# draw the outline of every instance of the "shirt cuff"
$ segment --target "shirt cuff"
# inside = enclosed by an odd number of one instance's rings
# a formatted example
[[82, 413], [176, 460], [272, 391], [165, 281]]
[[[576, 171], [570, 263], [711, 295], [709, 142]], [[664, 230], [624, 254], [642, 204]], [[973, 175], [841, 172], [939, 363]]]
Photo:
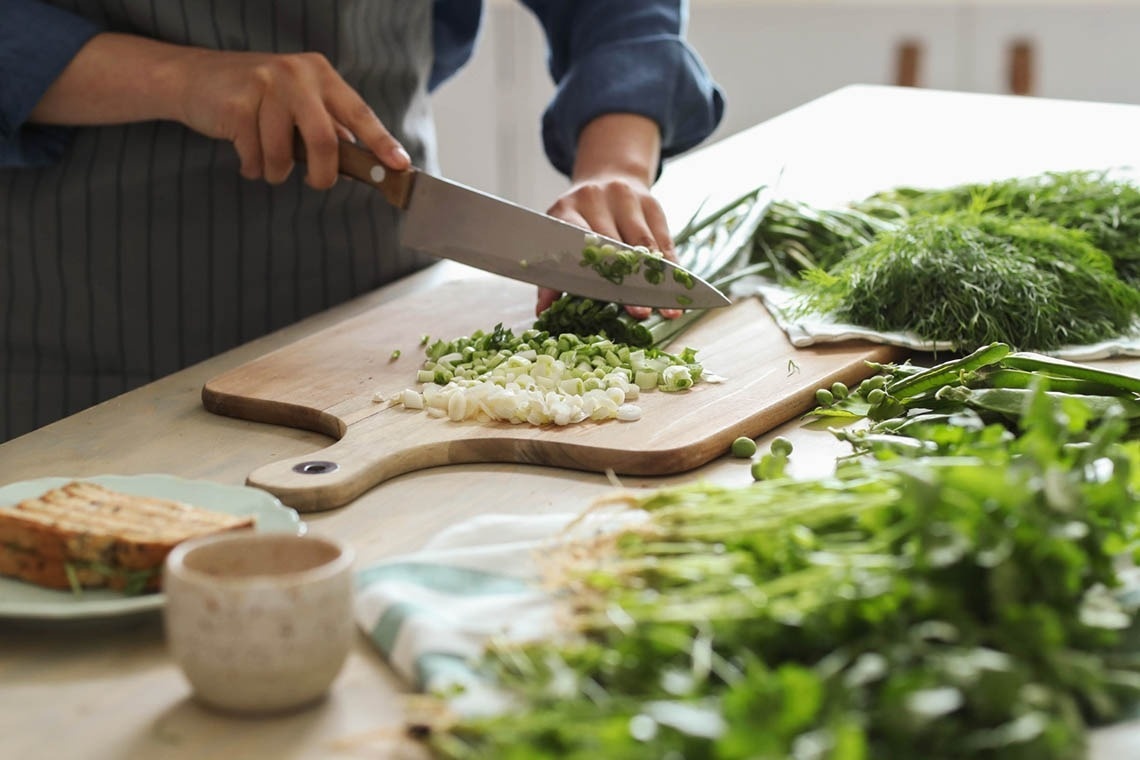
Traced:
[[675, 37], [657, 37], [604, 46], [592, 51], [589, 57], [575, 63], [561, 82], [552, 101], [543, 115], [543, 138], [545, 151], [556, 169], [569, 176], [573, 168], [579, 133], [590, 120], [607, 113], [633, 113], [653, 119], [661, 130], [662, 160], [681, 153], [702, 141], [715, 129], [723, 116], [724, 96], [690, 47]]
[[26, 124], [31, 112], [47, 90], [86, 42], [101, 30], [90, 20], [36, 0], [0, 0], [5, 18], [0, 27], [0, 113], [0, 158], [8, 165], [42, 165], [57, 162], [68, 142], [69, 129]]

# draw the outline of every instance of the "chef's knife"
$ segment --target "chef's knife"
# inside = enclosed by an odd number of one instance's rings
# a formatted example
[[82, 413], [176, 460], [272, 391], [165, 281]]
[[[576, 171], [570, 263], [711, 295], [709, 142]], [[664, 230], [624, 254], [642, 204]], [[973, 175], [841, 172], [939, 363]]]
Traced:
[[[562, 292], [623, 304], [669, 308], [705, 308], [725, 306], [731, 303], [719, 290], [669, 260], [639, 253], [623, 243], [596, 235], [557, 219], [414, 168], [404, 171], [387, 170], [369, 150], [342, 140], [339, 153], [339, 172], [381, 190], [388, 202], [403, 211], [401, 242], [405, 247]], [[599, 246], [611, 245], [618, 254], [608, 253], [599, 267], [583, 263], [583, 252], [589, 237]], [[616, 254], [633, 261], [635, 272], [623, 276], [600, 273]], [[299, 137], [296, 143], [297, 159], [305, 160], [304, 146]]]

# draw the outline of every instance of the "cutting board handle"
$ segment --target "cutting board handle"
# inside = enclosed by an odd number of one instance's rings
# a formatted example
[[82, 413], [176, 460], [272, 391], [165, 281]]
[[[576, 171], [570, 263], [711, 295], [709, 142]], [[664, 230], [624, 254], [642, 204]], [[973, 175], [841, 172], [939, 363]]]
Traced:
[[351, 425], [337, 442], [324, 449], [304, 455], [267, 464], [253, 471], [247, 478], [247, 484], [273, 493], [285, 504], [302, 512], [322, 511], [345, 505], [376, 485], [398, 475], [421, 469], [450, 463], [447, 441], [426, 441], [421, 444], [404, 448], [395, 446], [385, 450], [376, 443], [383, 440], [386, 415], [376, 414]]
[[[372, 186], [381, 191], [388, 202], [397, 208], [407, 209], [417, 169], [413, 168], [401, 171], [387, 168], [368, 150], [345, 140], [341, 140], [338, 147], [339, 173]], [[307, 161], [307, 150], [300, 133], [296, 132], [294, 136], [294, 155], [297, 160], [303, 162]]]

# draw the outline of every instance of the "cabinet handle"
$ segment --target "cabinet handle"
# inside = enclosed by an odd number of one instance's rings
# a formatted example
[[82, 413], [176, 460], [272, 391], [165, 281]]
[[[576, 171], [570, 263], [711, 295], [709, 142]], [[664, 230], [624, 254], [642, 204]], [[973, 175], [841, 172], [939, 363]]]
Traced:
[[1032, 42], [1026, 39], [1019, 39], [1010, 42], [1008, 59], [1009, 65], [1009, 91], [1016, 95], [1032, 95], [1034, 90], [1034, 65], [1035, 54]]
[[916, 87], [920, 85], [920, 73], [923, 50], [921, 43], [915, 40], [903, 40], [896, 46], [895, 55], [895, 84], [899, 86]]

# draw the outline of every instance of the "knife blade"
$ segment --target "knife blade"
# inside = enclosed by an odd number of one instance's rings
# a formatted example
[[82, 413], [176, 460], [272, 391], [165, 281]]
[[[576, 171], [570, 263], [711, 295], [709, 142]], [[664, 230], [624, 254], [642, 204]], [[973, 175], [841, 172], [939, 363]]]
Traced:
[[[385, 168], [369, 150], [342, 140], [339, 151], [339, 173], [378, 188], [390, 203], [403, 211], [400, 241], [403, 246], [432, 256], [451, 259], [479, 269], [575, 295], [622, 304], [666, 308], [712, 308], [730, 305], [730, 300], [716, 288], [675, 263], [475, 189], [416, 169], [396, 171]], [[632, 273], [617, 274], [607, 266], [618, 260], [631, 264]], [[587, 243], [600, 252], [598, 265], [583, 260]], [[304, 145], [298, 138], [295, 150], [298, 159], [304, 160]]]

